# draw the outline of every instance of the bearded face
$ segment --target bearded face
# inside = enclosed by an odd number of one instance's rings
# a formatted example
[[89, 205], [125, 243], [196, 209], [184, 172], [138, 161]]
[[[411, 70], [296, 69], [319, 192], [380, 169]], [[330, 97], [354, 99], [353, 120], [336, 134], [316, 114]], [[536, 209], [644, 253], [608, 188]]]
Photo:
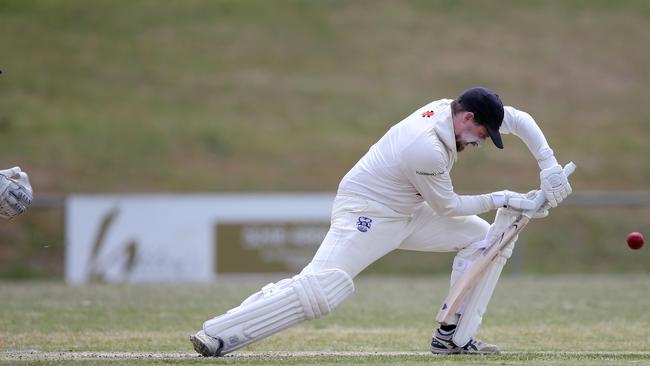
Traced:
[[480, 137], [476, 134], [466, 131], [459, 134], [455, 134], [456, 144], [456, 148], [458, 152], [462, 152], [468, 145], [472, 145], [478, 147], [482, 146], [486, 139]]

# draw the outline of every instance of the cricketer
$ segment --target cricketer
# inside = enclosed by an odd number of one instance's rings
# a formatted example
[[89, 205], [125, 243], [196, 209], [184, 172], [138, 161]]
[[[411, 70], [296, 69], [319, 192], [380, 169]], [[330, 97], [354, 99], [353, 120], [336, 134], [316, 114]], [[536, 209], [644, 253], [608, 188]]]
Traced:
[[[341, 180], [333, 205], [330, 229], [310, 263], [298, 275], [265, 286], [228, 312], [206, 321], [198, 332], [190, 337], [194, 349], [203, 356], [221, 356], [306, 320], [321, 318], [354, 293], [353, 279], [365, 268], [394, 249], [437, 252], [458, 252], [452, 264], [451, 285], [466, 271], [494, 238], [505, 230], [520, 213], [539, 207], [534, 202], [537, 190], [522, 194], [507, 190], [477, 195], [459, 195], [454, 192], [450, 172], [460, 153], [470, 146], [480, 147], [489, 138], [497, 148], [504, 149], [501, 134], [514, 134], [524, 142], [537, 162], [540, 170], [540, 188], [547, 202], [532, 217], [544, 217], [573, 191], [568, 180], [539, 126], [529, 114], [509, 106], [504, 107], [499, 96], [488, 88], [474, 87], [461, 93], [455, 100], [447, 99], [436, 100], [422, 107], [391, 128], [357, 163]], [[511, 255], [516, 237], [499, 254], [493, 265], [473, 288], [474, 300], [461, 305], [456, 313], [434, 330], [430, 349], [433, 354], [493, 354], [501, 352], [498, 346], [480, 341], [475, 336], [504, 264]], [[494, 223], [490, 224], [476, 215], [497, 209]]]

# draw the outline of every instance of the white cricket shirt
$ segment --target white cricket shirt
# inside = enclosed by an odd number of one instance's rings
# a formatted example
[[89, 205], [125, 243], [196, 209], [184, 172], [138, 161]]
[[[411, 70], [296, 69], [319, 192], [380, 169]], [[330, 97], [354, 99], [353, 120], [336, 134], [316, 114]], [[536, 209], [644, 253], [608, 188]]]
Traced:
[[[425, 200], [438, 215], [461, 216], [477, 214], [496, 209], [489, 194], [477, 195], [459, 195], [454, 192], [450, 172], [457, 157], [451, 110], [451, 99], [442, 99], [427, 104], [394, 126], [375, 144], [369, 150], [344, 177], [339, 186], [339, 193], [352, 193], [381, 203], [398, 212], [410, 214]], [[504, 107], [504, 120], [499, 132], [504, 134], [513, 133], [522, 139], [543, 168], [557, 162], [543, 134], [531, 116], [512, 107]]]

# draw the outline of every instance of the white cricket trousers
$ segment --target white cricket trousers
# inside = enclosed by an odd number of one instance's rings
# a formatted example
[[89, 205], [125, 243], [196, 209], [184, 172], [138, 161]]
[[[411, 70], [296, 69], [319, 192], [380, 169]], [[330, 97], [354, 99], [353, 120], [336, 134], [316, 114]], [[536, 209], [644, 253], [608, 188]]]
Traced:
[[470, 216], [447, 217], [438, 215], [424, 202], [411, 214], [399, 213], [377, 202], [352, 194], [339, 192], [334, 201], [331, 218], [331, 226], [325, 238], [311, 262], [303, 271], [319, 271], [329, 269], [341, 269], [353, 278], [369, 265], [395, 249], [435, 252], [443, 252], [460, 251], [468, 247], [473, 243], [483, 240], [490, 226], [486, 221], [475, 215]]

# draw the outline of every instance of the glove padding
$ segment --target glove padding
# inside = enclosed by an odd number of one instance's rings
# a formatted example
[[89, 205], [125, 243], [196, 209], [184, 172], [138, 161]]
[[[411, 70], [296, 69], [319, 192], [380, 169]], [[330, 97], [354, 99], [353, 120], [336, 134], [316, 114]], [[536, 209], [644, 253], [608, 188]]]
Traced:
[[557, 164], [549, 168], [544, 169], [540, 172], [541, 188], [545, 195], [547, 201], [550, 207], [556, 207], [567, 197], [572, 193], [572, 189], [562, 168], [559, 164]]
[[501, 207], [513, 209], [518, 211], [522, 211], [531, 210], [535, 208], [535, 203], [533, 199], [529, 199], [525, 194], [505, 190], [503, 191], [495, 192], [490, 195], [494, 204], [497, 208]]
[[[546, 202], [530, 217], [534, 219], [544, 218], [549, 215], [549, 210], [550, 206], [548, 202]], [[528, 199], [534, 202], [539, 190], [531, 190], [524, 196]], [[515, 209], [508, 207], [504, 209], [513, 216], [517, 216], [521, 214], [522, 210]]]
[[[0, 217], [6, 219], [10, 219], [24, 212], [31, 203], [33, 198], [33, 191], [27, 173], [21, 171], [20, 167], [14, 167], [10, 169], [0, 170]], [[12, 178], [17, 176], [17, 179]]]

